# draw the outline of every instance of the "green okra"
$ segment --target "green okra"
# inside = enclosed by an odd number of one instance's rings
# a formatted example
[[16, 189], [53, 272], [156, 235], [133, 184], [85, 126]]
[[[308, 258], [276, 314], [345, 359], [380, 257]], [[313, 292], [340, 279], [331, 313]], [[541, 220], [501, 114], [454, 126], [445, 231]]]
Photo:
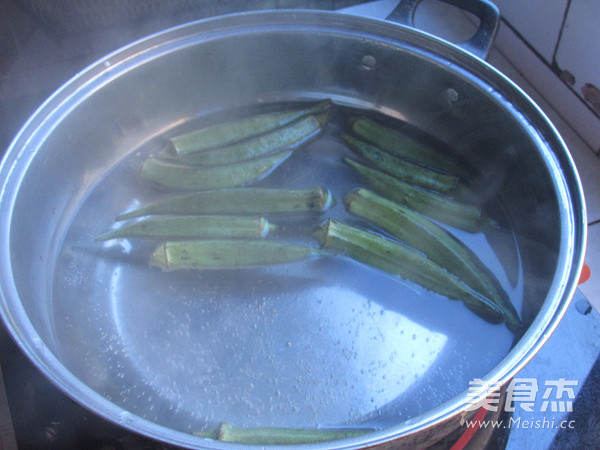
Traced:
[[354, 153], [368, 160], [378, 169], [394, 177], [413, 185], [443, 193], [448, 193], [454, 190], [458, 186], [459, 180], [456, 176], [443, 173], [410, 162], [396, 157], [374, 146], [347, 134], [342, 134], [341, 138]]
[[156, 214], [177, 214], [192, 215], [225, 214], [251, 215], [256, 214], [280, 214], [321, 213], [333, 207], [336, 202], [329, 190], [322, 187], [316, 187], [305, 189], [294, 189], [254, 188], [248, 187], [201, 191], [164, 198], [141, 208], [116, 216], [117, 221]]
[[520, 328], [521, 324], [518, 314], [504, 291], [496, 285], [492, 276], [476, 255], [442, 227], [406, 207], [379, 196], [367, 190], [360, 188], [352, 191], [345, 197], [344, 201], [346, 209], [349, 213], [365, 219], [386, 231], [407, 245], [421, 252], [432, 261], [455, 276], [475, 291], [488, 298], [498, 305], [504, 315], [508, 327], [512, 330]]
[[365, 434], [374, 431], [373, 429], [362, 428], [346, 429], [305, 429], [261, 427], [255, 428], [245, 428], [235, 427], [227, 423], [222, 423], [215, 429], [207, 432], [193, 433], [198, 436], [223, 441], [243, 444], [264, 445], [296, 445], [323, 442], [353, 437]]
[[212, 126], [181, 135], [170, 139], [170, 144], [175, 153], [180, 156], [217, 147], [231, 144], [278, 128], [309, 114], [316, 114], [326, 112], [333, 103], [329, 100], [325, 100], [310, 107], [288, 111], [281, 111], [248, 117], [233, 121]]
[[410, 161], [452, 174], [468, 178], [468, 171], [466, 167], [451, 156], [440, 152], [421, 142], [420, 141], [398, 131], [377, 123], [370, 119], [362, 117], [357, 119], [353, 124], [352, 129], [357, 135], [387, 152]]
[[469, 287], [452, 274], [417, 251], [399, 243], [376, 234], [330, 219], [319, 227], [313, 235], [322, 248], [336, 251], [360, 262], [413, 282], [431, 291], [455, 300], [460, 300], [468, 307], [490, 323], [498, 324], [504, 322], [504, 317], [499, 307], [492, 301]]
[[362, 175], [373, 189], [383, 196], [408, 207], [423, 215], [451, 226], [459, 228], [473, 233], [490, 226], [496, 226], [494, 222], [482, 213], [478, 207], [458, 202], [434, 192], [418, 188], [377, 170], [368, 167], [349, 159], [344, 159], [344, 161]]
[[309, 115], [283, 127], [226, 147], [183, 155], [177, 159], [183, 163], [202, 166], [215, 166], [235, 163], [259, 157], [285, 149], [294, 149], [319, 133], [322, 126], [316, 117]]
[[260, 217], [247, 217], [216, 215], [206, 216], [182, 216], [150, 217], [109, 232], [97, 237], [94, 241], [104, 241], [119, 238], [135, 238], [163, 240], [167, 239], [232, 238], [240, 238], [257, 239], [265, 237], [269, 232], [275, 229], [275, 225], [270, 224], [266, 218]]
[[249, 267], [284, 264], [300, 261], [320, 253], [319, 250], [308, 246], [275, 241], [255, 240], [212, 239], [208, 240], [178, 241], [167, 241], [162, 243], [156, 248], [151, 257], [150, 264], [160, 268], [165, 271], [170, 271], [184, 269], [209, 269]]
[[155, 158], [151, 158], [145, 161], [142, 167], [141, 176], [143, 180], [157, 183], [166, 187], [184, 190], [204, 190], [225, 188], [243, 185], [259, 179], [267, 175], [286, 159], [292, 151], [284, 151], [272, 155], [231, 165], [212, 167], [199, 167], [169, 162]]

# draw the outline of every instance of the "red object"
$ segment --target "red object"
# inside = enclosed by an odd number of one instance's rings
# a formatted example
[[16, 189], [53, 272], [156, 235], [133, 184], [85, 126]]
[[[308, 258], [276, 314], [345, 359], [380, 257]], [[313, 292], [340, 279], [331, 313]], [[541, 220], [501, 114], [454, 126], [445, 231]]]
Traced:
[[591, 273], [590, 267], [584, 262], [580, 276], [578, 283], [578, 284], [582, 284], [589, 280]]
[[484, 419], [488, 411], [485, 407], [481, 407], [474, 416], [472, 420], [473, 426], [467, 428], [464, 432], [451, 448], [450, 450], [462, 450], [469, 442], [478, 430], [480, 429], [482, 420]]

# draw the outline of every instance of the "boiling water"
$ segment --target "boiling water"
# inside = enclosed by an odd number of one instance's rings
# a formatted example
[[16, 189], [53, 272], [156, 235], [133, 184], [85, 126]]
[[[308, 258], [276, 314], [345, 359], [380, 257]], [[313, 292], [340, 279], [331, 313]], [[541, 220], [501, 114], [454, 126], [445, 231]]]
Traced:
[[[425, 412], [463, 392], [471, 379], [483, 377], [508, 353], [514, 337], [504, 325], [490, 325], [459, 303], [341, 256], [327, 256], [282, 266], [228, 270], [164, 272], [147, 264], [155, 243], [136, 240], [115, 240], [95, 244], [92, 238], [122, 224], [113, 223], [115, 215], [171, 194], [139, 180], [138, 169], [145, 157], [160, 150], [165, 141], [160, 137], [134, 150], [101, 180], [82, 205], [68, 231], [56, 265], [53, 289], [54, 323], [61, 358], [68, 369], [98, 393], [132, 413], [165, 426], [186, 432], [199, 431], [223, 421], [239, 426], [333, 427], [350, 425], [383, 428]], [[321, 216], [269, 218], [281, 228], [268, 238], [314, 244], [306, 230], [330, 217], [365, 227], [369, 225], [346, 214], [342, 200], [347, 191], [365, 184], [341, 159], [354, 156], [334, 135], [347, 116], [344, 111], [334, 118], [324, 134], [296, 151], [286, 162], [254, 186], [304, 188], [321, 185], [331, 190], [338, 204]], [[519, 311], [522, 291], [517, 247], [509, 230], [495, 230], [486, 236], [447, 228], [474, 251], [496, 276]], [[192, 128], [198, 124], [187, 124], [171, 131], [172, 136]], [[489, 205], [499, 219], [503, 205]]]

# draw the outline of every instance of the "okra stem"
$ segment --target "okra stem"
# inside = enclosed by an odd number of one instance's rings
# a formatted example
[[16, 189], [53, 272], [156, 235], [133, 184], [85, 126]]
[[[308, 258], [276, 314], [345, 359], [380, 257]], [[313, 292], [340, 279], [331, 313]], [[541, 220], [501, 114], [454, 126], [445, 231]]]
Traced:
[[478, 231], [484, 226], [490, 226], [495, 223], [485, 216], [478, 207], [458, 202], [431, 191], [424, 190], [410, 185], [382, 172], [365, 166], [352, 160], [343, 160], [365, 178], [370, 186], [381, 195], [394, 201], [409, 207], [419, 213], [431, 218], [447, 224], [473, 233]]
[[415, 163], [427, 166], [436, 169], [441, 170], [454, 175], [467, 176], [468, 172], [465, 166], [459, 163], [450, 155], [444, 154], [405, 134], [377, 123], [367, 118], [359, 118], [353, 124], [352, 129], [357, 135], [372, 143], [381, 149], [399, 157], [406, 159]]
[[323, 442], [348, 438], [365, 434], [374, 431], [373, 429], [360, 428], [358, 429], [304, 429], [282, 428], [245, 428], [235, 427], [227, 423], [222, 423], [214, 430], [208, 432], [194, 433], [199, 436], [218, 440], [243, 444], [266, 445], [296, 445]]
[[433, 190], [438, 192], [447, 193], [452, 191], [458, 186], [458, 177], [433, 170], [398, 158], [376, 147], [347, 134], [342, 134], [341, 137], [351, 150], [370, 161], [380, 170], [394, 177], [404, 181], [410, 184]]
[[386, 231], [407, 245], [421, 252], [432, 261], [455, 276], [475, 291], [495, 302], [503, 312], [507, 325], [510, 329], [517, 330], [521, 325], [519, 317], [514, 307], [503, 291], [497, 287], [491, 275], [477, 256], [453, 236], [437, 224], [405, 207], [377, 195], [367, 190], [360, 188], [352, 191], [345, 197], [344, 201], [346, 208], [349, 213], [365, 219]]
[[199, 167], [168, 162], [155, 158], [151, 158], [145, 161], [142, 167], [141, 176], [143, 180], [157, 183], [166, 187], [184, 190], [205, 190], [231, 187], [243, 185], [259, 179], [267, 175], [286, 159], [292, 151], [284, 151], [268, 156], [231, 165], [212, 167]]
[[326, 112], [333, 103], [329, 100], [325, 100], [311, 107], [289, 111], [284, 111], [262, 114], [212, 126], [181, 135], [169, 140], [176, 154], [180, 156], [238, 142], [247, 138], [258, 135], [285, 125], [308, 114]]
[[259, 157], [285, 149], [291, 150], [296, 148], [318, 134], [321, 129], [319, 121], [313, 116], [309, 115], [283, 127], [229, 146], [201, 152], [197, 152], [181, 156], [178, 160], [187, 164], [203, 166], [215, 166], [235, 163]]
[[335, 205], [335, 200], [329, 191], [321, 186], [307, 189], [236, 188], [202, 191], [169, 197], [157, 201], [141, 208], [117, 216], [115, 220], [120, 221], [155, 214], [183, 214], [187, 215], [232, 214], [240, 215], [257, 214], [286, 214], [309, 213], [322, 213]]
[[319, 254], [319, 250], [308, 246], [281, 242], [257, 240], [245, 240], [211, 239], [209, 240], [179, 241], [169, 241], [161, 243], [152, 254], [150, 264], [160, 268], [165, 271], [170, 271], [184, 269], [208, 269], [249, 267], [292, 263], [306, 259], [311, 256]]
[[241, 238], [258, 239], [264, 237], [271, 231], [275, 229], [275, 225], [269, 224], [267, 219], [260, 217], [246, 217], [215, 215], [208, 216], [187, 216], [153, 217], [147, 218], [96, 237], [94, 241], [104, 241], [119, 238], [165, 239], [222, 238]]
[[453, 275], [420, 253], [402, 244], [372, 233], [330, 219], [319, 227], [313, 235], [322, 248], [334, 250], [360, 262], [413, 282], [429, 290], [454, 300], [461, 300], [468, 307], [490, 323], [501, 323], [505, 320], [502, 312], [495, 303], [473, 290]]

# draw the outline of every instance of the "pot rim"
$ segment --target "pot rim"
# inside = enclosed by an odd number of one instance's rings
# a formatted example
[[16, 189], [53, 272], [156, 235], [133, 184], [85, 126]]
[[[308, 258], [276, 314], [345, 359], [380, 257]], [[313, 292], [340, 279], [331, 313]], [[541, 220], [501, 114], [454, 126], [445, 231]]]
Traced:
[[[564, 314], [575, 291], [583, 262], [586, 237], [586, 218], [582, 187], [572, 159], [560, 135], [541, 109], [516, 85], [492, 66], [452, 44], [424, 32], [385, 21], [323, 11], [278, 10], [239, 13], [192, 22], [164, 30], [134, 42], [100, 59], [70, 79], [40, 106], [16, 135], [0, 165], [0, 210], [1, 214], [0, 249], [10, 249], [9, 225], [20, 182], [36, 152], [36, 147], [73, 107], [114, 78], [146, 62], [183, 46], [193, 45], [226, 35], [259, 32], [266, 27], [298, 31], [303, 29], [336, 34], [354, 33], [395, 46], [400, 46], [452, 62], [456, 69], [498, 87], [539, 130], [544, 129], [544, 140], [539, 140], [557, 184], [558, 194], [562, 204], [573, 206], [563, 212], [563, 241], [560, 248], [559, 269], [540, 312], [520, 340], [494, 369], [482, 379], [490, 382], [505, 384], [531, 359], [550, 336]], [[130, 430], [170, 444], [196, 448], [232, 448], [229, 444], [202, 438], [168, 428], [129, 413], [92, 390], [64, 367], [39, 336], [21, 304], [12, 275], [10, 252], [0, 253], [0, 314], [14, 341], [40, 371], [67, 395], [99, 416]], [[302, 447], [309, 449], [333, 448], [346, 449], [375, 445], [420, 432], [464, 412], [473, 400], [465, 392], [423, 414], [391, 427], [353, 438]]]

